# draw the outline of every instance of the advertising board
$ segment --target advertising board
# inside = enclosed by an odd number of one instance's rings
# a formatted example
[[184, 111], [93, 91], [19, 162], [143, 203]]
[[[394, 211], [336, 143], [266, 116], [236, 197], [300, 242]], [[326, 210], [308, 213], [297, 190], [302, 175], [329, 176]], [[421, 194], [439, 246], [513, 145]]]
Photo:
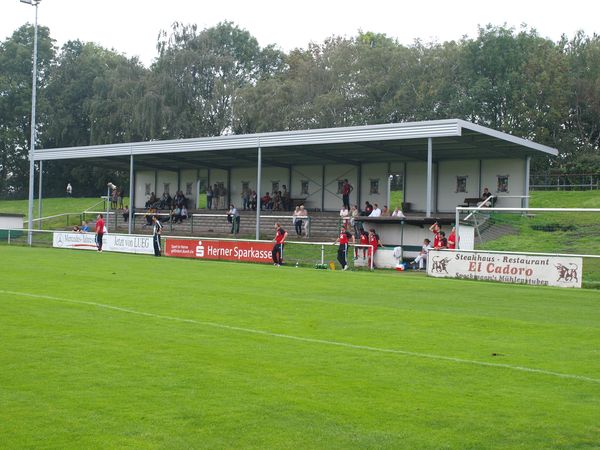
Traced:
[[[153, 249], [152, 236], [125, 235], [117, 234], [104, 234], [103, 239], [103, 251], [145, 254], [154, 254]], [[87, 250], [96, 250], [95, 234], [91, 233], [53, 232], [53, 247], [58, 248], [78, 249]]]
[[530, 255], [450, 251], [430, 251], [427, 266], [427, 272], [429, 276], [494, 281], [507, 283], [567, 287], [581, 287], [582, 273], [582, 258], [578, 257], [548, 256], [534, 256]]
[[272, 263], [271, 251], [273, 245], [269, 243], [259, 242], [205, 240], [194, 240], [174, 239], [168, 238], [165, 243], [165, 255], [173, 257], [237, 261], [267, 263]]

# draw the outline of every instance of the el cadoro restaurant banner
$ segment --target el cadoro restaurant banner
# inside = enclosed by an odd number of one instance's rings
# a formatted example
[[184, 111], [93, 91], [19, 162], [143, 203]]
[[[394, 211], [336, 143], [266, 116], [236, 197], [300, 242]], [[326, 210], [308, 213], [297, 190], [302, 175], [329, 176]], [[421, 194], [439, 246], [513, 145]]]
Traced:
[[273, 263], [271, 253], [273, 245], [269, 243], [259, 242], [233, 241], [222, 241], [173, 239], [167, 238], [165, 245], [165, 255], [172, 257], [238, 261], [265, 263]]
[[537, 256], [510, 254], [486, 253], [476, 253], [456, 251], [443, 251], [430, 251], [427, 266], [427, 275], [434, 277], [442, 277], [494, 281], [507, 283], [567, 287], [581, 287], [582, 277], [582, 257]]
[[[103, 251], [145, 254], [154, 254], [152, 240], [152, 236], [120, 235], [122, 234], [104, 234], [103, 239]], [[63, 248], [87, 250], [97, 250], [94, 233], [55, 232], [53, 234], [53, 247], [58, 248]]]

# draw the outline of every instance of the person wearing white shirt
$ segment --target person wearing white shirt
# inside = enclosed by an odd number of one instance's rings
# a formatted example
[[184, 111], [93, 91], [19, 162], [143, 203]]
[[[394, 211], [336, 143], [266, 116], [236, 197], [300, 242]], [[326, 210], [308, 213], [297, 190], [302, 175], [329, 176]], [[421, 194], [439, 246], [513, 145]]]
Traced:
[[411, 265], [418, 265], [419, 270], [424, 269], [427, 263], [428, 253], [432, 248], [431, 243], [429, 239], [424, 239], [421, 251], [414, 261], [411, 262]]
[[381, 215], [381, 211], [378, 206], [375, 202], [373, 211], [370, 213], [369, 217], [380, 217]]
[[350, 217], [349, 216], [349, 211], [346, 207], [344, 205], [340, 211], [340, 216], [342, 223], [342, 224], [347, 225], [349, 221]]
[[393, 217], [404, 218], [406, 217], [400, 209], [401, 208], [397, 208], [392, 212], [391, 216]]

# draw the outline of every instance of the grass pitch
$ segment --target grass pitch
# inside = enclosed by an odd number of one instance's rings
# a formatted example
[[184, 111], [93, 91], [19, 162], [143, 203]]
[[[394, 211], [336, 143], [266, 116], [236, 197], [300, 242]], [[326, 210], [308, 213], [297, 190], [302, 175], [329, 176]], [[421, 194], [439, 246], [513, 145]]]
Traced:
[[0, 278], [0, 442], [3, 448], [519, 448], [598, 448], [600, 441], [600, 300], [597, 291], [534, 287], [427, 278], [418, 274], [319, 271], [301, 268], [159, 258], [132, 255], [1, 246], [0, 255], [4, 263]]

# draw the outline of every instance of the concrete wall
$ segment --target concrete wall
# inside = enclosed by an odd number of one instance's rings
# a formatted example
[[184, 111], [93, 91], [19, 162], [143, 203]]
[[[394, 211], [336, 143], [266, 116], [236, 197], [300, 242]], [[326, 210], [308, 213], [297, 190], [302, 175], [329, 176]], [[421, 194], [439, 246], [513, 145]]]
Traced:
[[[488, 160], [482, 160], [482, 189], [487, 186], [489, 190], [494, 196], [499, 196], [495, 206], [500, 207], [521, 207], [521, 198], [506, 198], [508, 197], [528, 195], [525, 192], [525, 177], [526, 163], [524, 159], [492, 159]], [[507, 192], [502, 192], [498, 190], [498, 177], [508, 177]]]
[[[406, 167], [405, 186], [405, 196], [406, 202], [412, 203], [412, 211], [426, 211], [427, 199], [427, 162], [408, 162]], [[432, 185], [432, 194], [433, 198], [432, 203], [432, 212], [435, 211], [437, 186], [435, 182], [437, 171], [437, 165], [434, 163], [432, 174], [433, 178]]]
[[[155, 170], [145, 170], [143, 171], [136, 171], [135, 178], [136, 185], [135, 186], [135, 196], [134, 200], [135, 204], [135, 208], [139, 209], [144, 207], [150, 196], [150, 192], [156, 192], [155, 177]], [[146, 185], [149, 185], [149, 190], [148, 194], [146, 194]]]
[[[337, 211], [342, 207], [342, 197], [338, 190], [338, 182], [347, 178], [354, 188], [350, 196], [350, 204], [358, 204], [362, 210], [365, 202], [378, 203], [381, 208], [387, 203], [388, 170], [392, 173], [404, 173], [404, 163], [376, 163], [357, 166], [335, 164], [292, 167], [290, 181], [290, 169], [278, 167], [263, 167], [261, 185], [259, 196], [272, 192], [274, 182], [279, 183], [279, 190], [286, 184], [293, 198], [305, 198], [305, 208], [312, 209], [323, 209]], [[521, 198], [506, 198], [506, 196], [525, 196], [525, 161], [521, 159], [495, 159], [481, 161], [481, 178], [480, 180], [480, 160], [453, 160], [441, 161], [433, 164], [432, 212], [450, 212], [467, 197], [479, 197], [484, 186], [488, 187], [493, 194], [499, 196], [497, 207], [521, 207]], [[241, 206], [242, 182], [247, 181], [251, 190], [256, 190], [257, 168], [231, 168], [231, 180], [228, 180], [228, 171], [221, 169], [190, 169], [180, 171], [178, 187], [178, 173], [171, 171], [136, 171], [135, 208], [142, 208], [150, 195], [145, 194], [146, 183], [159, 198], [164, 190], [164, 184], [169, 183], [169, 191], [173, 196], [179, 187], [190, 200], [190, 205], [197, 205], [197, 181], [201, 179], [213, 185], [219, 181], [230, 187], [229, 198], [237, 206]], [[413, 211], [425, 212], [427, 203], [427, 165], [425, 161], [406, 162], [404, 201], [411, 203]], [[498, 192], [498, 177], [508, 177], [508, 192]], [[466, 192], [457, 192], [457, 179], [460, 175], [467, 178]], [[378, 193], [371, 193], [371, 181], [378, 183]], [[301, 193], [303, 181], [308, 183], [308, 193]], [[192, 187], [191, 194], [185, 194], [189, 183]], [[222, 204], [220, 208], [226, 208], [229, 204]], [[155, 173], [158, 181], [155, 186]], [[392, 209], [396, 205], [387, 205]]]
[[167, 185], [168, 185], [169, 193], [173, 198], [178, 190], [178, 172], [174, 171], [158, 170], [157, 175], [157, 179], [156, 196], [160, 199], [165, 191]]
[[[305, 207], [309, 209], [320, 209], [322, 205], [322, 188], [323, 166], [303, 166], [301, 165], [292, 167], [291, 198], [305, 198]], [[308, 194], [302, 194], [301, 189], [303, 180], [308, 183]]]
[[[479, 160], [453, 160], [449, 161], [440, 161], [438, 165], [439, 170], [437, 194], [439, 212], [454, 212], [456, 206], [462, 203], [465, 198], [474, 198], [480, 196], [480, 185]], [[457, 192], [457, 177], [466, 177], [466, 192]]]
[[[365, 202], [368, 201], [372, 204], [378, 204], [379, 208], [383, 210], [384, 205], [387, 205], [388, 173], [388, 163], [375, 163], [373, 164], [363, 164], [361, 170], [362, 174], [361, 193], [361, 205], [359, 205], [360, 210], [364, 210]], [[378, 189], [377, 193], [371, 193], [371, 187], [372, 181], [378, 185]]]

